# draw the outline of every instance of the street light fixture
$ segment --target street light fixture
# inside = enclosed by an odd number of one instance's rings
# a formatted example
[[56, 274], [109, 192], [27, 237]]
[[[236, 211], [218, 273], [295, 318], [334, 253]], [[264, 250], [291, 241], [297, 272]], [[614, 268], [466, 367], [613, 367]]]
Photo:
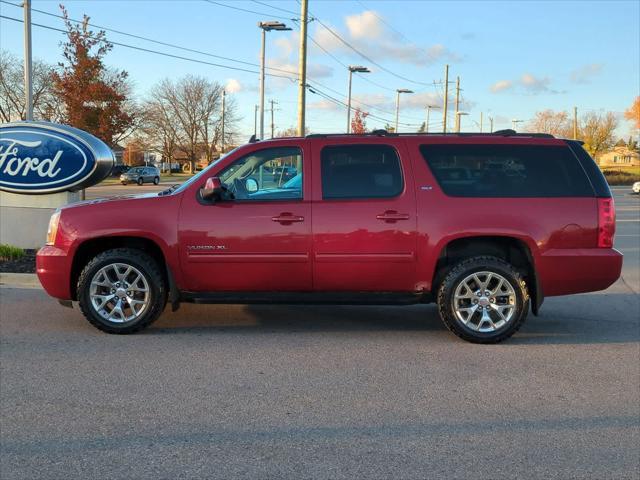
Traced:
[[468, 115], [470, 114], [466, 112], [462, 112], [458, 111], [457, 113], [456, 111], [456, 133], [460, 133], [461, 123], [461, 119], [460, 117], [464, 115]]
[[287, 31], [292, 29], [288, 27], [283, 23], [278, 21], [267, 21], [265, 22], [259, 22], [258, 25], [261, 30], [260, 80], [259, 96], [260, 96], [259, 106], [260, 114], [260, 139], [264, 139], [264, 93], [265, 71], [265, 42], [266, 32], [274, 30], [279, 31]]
[[408, 94], [415, 93], [411, 90], [407, 89], [397, 89], [396, 92], [397, 92], [396, 99], [396, 106], [395, 127], [395, 133], [398, 133], [399, 121], [399, 108], [400, 94], [403, 93]]
[[349, 135], [351, 126], [350, 121], [351, 107], [352, 75], [354, 72], [359, 73], [370, 73], [370, 71], [367, 67], [361, 66], [356, 66], [350, 65], [352, 66], [348, 66], [349, 73], [348, 90], [348, 98], [347, 121], [347, 133]]
[[516, 128], [516, 125], [519, 123], [524, 123], [524, 120], [514, 119], [512, 119], [512, 128], [515, 132]]
[[430, 111], [431, 109], [436, 108], [434, 109], [440, 108], [440, 107], [432, 105], [428, 105], [426, 106], [427, 112], [425, 127], [425, 133], [428, 133], [429, 131]]

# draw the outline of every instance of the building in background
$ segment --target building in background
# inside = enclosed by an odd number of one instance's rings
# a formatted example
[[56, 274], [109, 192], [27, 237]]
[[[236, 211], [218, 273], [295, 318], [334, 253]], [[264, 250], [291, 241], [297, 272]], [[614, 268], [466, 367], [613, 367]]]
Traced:
[[607, 152], [600, 155], [598, 160], [601, 167], [613, 167], [615, 166], [620, 167], [627, 166], [640, 167], [640, 154], [638, 151], [630, 149], [625, 145], [616, 145], [614, 148]]

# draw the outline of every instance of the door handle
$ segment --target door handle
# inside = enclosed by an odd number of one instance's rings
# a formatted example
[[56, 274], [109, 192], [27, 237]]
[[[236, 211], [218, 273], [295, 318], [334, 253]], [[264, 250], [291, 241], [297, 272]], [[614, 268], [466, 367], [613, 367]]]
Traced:
[[304, 217], [291, 214], [291, 213], [286, 212], [276, 216], [272, 217], [272, 221], [281, 223], [283, 225], [289, 225], [296, 222], [304, 222]]
[[411, 217], [407, 214], [401, 214], [396, 211], [392, 210], [388, 210], [383, 213], [376, 216], [377, 219], [384, 221], [388, 223], [394, 223], [400, 220], [407, 220]]

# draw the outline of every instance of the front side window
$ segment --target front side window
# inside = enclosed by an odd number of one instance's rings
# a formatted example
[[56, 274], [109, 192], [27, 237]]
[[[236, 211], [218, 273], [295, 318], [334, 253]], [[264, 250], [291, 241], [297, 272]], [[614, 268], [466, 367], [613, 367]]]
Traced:
[[398, 196], [403, 191], [403, 180], [399, 158], [395, 149], [388, 145], [372, 144], [368, 145], [353, 145], [331, 146], [324, 147], [321, 153], [322, 185], [323, 199], [389, 198]]
[[303, 196], [303, 168], [302, 153], [299, 147], [276, 147], [253, 152], [237, 160], [220, 172], [218, 176], [227, 189], [234, 194], [236, 200], [258, 201], [271, 200], [301, 200]]
[[579, 162], [568, 147], [555, 146], [505, 145], [421, 145], [420, 151], [442, 189], [447, 195], [465, 197], [545, 197], [594, 196], [593, 188]]

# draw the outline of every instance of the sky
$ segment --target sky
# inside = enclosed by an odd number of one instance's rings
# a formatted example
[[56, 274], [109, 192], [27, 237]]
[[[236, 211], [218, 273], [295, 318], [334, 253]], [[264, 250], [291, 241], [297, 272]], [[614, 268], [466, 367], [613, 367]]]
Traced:
[[[309, 27], [308, 82], [317, 93], [307, 92], [307, 127], [313, 132], [338, 132], [346, 130], [346, 96], [349, 65], [364, 65], [372, 72], [353, 75], [353, 106], [370, 113], [366, 126], [376, 129], [395, 122], [396, 89], [405, 88], [415, 93], [400, 95], [400, 131], [415, 131], [425, 119], [428, 105], [433, 105], [429, 122], [431, 131], [441, 130], [445, 64], [449, 65], [449, 98], [454, 101], [456, 77], [460, 77], [462, 122], [461, 131], [478, 131], [482, 112], [485, 132], [492, 117], [495, 129], [511, 128], [513, 119], [529, 121], [537, 111], [548, 109], [571, 111], [575, 105], [579, 113], [612, 111], [621, 116], [640, 92], [640, 1], [499, 1], [309, 0], [310, 21]], [[292, 31], [267, 33], [266, 52], [268, 73], [287, 77], [266, 76], [266, 102], [272, 99], [278, 103], [274, 112], [276, 131], [296, 126], [298, 45], [300, 4], [295, 0], [271, 0], [161, 1], [63, 0], [73, 20], [89, 14], [92, 24], [198, 51], [188, 51], [109, 31], [106, 37], [111, 41], [203, 62], [199, 63], [116, 45], [106, 58], [107, 65], [128, 71], [138, 98], [144, 98], [155, 83], [165, 78], [177, 79], [187, 74], [200, 75], [223, 84], [238, 106], [240, 135], [248, 137], [254, 132], [254, 106], [258, 103], [260, 32], [258, 21], [279, 20], [291, 27]], [[52, 63], [60, 62], [62, 33], [33, 26], [33, 57]], [[0, 17], [0, 48], [23, 58], [23, 25]], [[62, 20], [33, 10], [32, 22], [63, 29]], [[22, 9], [5, 2], [20, 4], [20, 0], [2, 0], [0, 15], [22, 19]], [[32, 0], [32, 8], [59, 15], [58, 1]], [[622, 119], [618, 134], [625, 137], [631, 133], [630, 124]], [[265, 131], [270, 133], [270, 112], [265, 113]], [[205, 62], [245, 69], [249, 72], [209, 65]]]

